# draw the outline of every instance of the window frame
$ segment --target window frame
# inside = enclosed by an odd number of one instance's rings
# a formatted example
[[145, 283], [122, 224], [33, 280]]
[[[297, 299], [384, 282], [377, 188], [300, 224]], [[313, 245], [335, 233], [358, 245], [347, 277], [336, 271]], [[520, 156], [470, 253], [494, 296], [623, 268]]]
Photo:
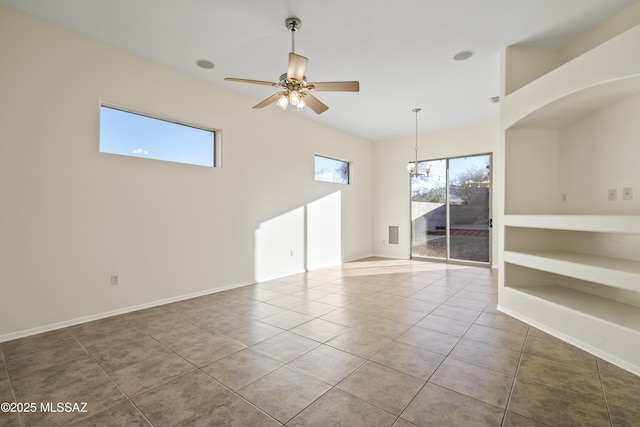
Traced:
[[[221, 130], [207, 126], [173, 118], [161, 114], [153, 113], [108, 102], [101, 100], [98, 108], [99, 117], [98, 148], [100, 153], [137, 158], [156, 161], [175, 163], [186, 165], [213, 168], [218, 168], [222, 166], [221, 155], [222, 150], [221, 139]], [[102, 109], [104, 108], [119, 111], [125, 113], [152, 119], [161, 121], [167, 123], [191, 128], [202, 131], [211, 133], [213, 138], [212, 145], [212, 160], [211, 164], [207, 164], [187, 162], [173, 159], [148, 157], [120, 152], [108, 151], [103, 151], [102, 142]]]
[[[324, 182], [332, 184], [345, 185], [351, 185], [353, 181], [352, 174], [352, 162], [347, 160], [319, 153], [314, 153], [314, 180], [317, 182]], [[318, 172], [316, 169], [316, 159], [318, 157], [329, 160], [343, 163], [347, 166], [346, 178], [346, 182], [341, 182], [318, 179]]]

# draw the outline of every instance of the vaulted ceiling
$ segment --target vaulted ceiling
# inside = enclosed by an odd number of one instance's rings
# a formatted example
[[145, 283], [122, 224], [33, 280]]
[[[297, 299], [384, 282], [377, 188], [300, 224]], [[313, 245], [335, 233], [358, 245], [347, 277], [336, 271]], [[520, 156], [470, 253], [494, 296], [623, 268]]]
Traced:
[[[275, 92], [276, 88], [223, 81], [225, 77], [275, 81], [286, 71], [288, 53], [291, 49], [291, 36], [283, 21], [292, 16], [302, 19], [302, 27], [296, 35], [295, 52], [309, 58], [307, 76], [310, 81], [360, 80], [360, 93], [315, 93], [330, 109], [318, 116], [308, 109], [292, 112], [373, 141], [412, 135], [415, 131], [414, 107], [421, 107], [419, 131], [423, 132], [499, 119], [499, 105], [490, 103], [489, 98], [499, 95], [499, 51], [504, 46], [518, 44], [550, 47], [561, 46], [609, 16], [632, 4], [634, 0], [270, 0], [0, 0], [0, 3], [207, 80], [248, 96], [247, 109]], [[469, 49], [475, 54], [465, 61], [454, 61], [454, 54]], [[198, 67], [195, 61], [205, 59], [215, 64], [211, 70]]]

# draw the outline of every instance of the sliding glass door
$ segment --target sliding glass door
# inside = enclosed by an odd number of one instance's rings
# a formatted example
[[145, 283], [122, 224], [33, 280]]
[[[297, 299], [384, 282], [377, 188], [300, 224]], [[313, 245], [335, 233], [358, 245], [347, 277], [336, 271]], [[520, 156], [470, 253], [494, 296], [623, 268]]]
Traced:
[[419, 162], [420, 176], [411, 178], [411, 209], [412, 235], [411, 256], [416, 257], [486, 263], [490, 263], [490, 198], [491, 154], [484, 154], [464, 157], [431, 160]]

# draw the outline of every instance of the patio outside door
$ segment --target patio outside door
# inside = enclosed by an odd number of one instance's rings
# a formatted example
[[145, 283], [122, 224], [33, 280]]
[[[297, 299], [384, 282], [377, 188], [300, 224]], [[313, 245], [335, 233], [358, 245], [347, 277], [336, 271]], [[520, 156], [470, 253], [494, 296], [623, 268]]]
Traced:
[[491, 227], [490, 200], [491, 154], [483, 154], [464, 157], [431, 160], [419, 162], [419, 171], [423, 174], [416, 178], [411, 178], [411, 207], [412, 235], [411, 256], [419, 258], [435, 258], [468, 262], [490, 263], [490, 233]]

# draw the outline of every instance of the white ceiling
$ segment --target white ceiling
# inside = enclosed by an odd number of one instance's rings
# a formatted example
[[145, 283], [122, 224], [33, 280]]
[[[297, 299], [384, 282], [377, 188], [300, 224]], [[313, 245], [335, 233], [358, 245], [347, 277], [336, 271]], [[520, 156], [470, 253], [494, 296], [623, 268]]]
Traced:
[[[296, 36], [296, 53], [310, 58], [306, 76], [311, 81], [360, 80], [360, 93], [316, 93], [317, 97], [331, 108], [320, 116], [307, 109], [289, 114], [299, 114], [372, 141], [382, 140], [415, 134], [414, 107], [420, 107], [419, 132], [424, 132], [499, 119], [499, 106], [489, 102], [489, 98], [499, 94], [499, 50], [506, 45], [561, 46], [579, 33], [638, 0], [242, 0], [0, 0], [0, 4], [6, 5], [215, 83], [248, 96], [247, 109], [275, 92], [276, 88], [223, 81], [224, 76], [273, 81], [286, 71], [287, 55], [291, 48], [291, 37], [283, 21], [292, 15], [302, 20], [302, 27]], [[460, 50], [473, 50], [476, 54], [468, 61], [456, 62], [451, 57]], [[197, 59], [209, 59], [216, 66], [206, 71], [194, 65]]]

